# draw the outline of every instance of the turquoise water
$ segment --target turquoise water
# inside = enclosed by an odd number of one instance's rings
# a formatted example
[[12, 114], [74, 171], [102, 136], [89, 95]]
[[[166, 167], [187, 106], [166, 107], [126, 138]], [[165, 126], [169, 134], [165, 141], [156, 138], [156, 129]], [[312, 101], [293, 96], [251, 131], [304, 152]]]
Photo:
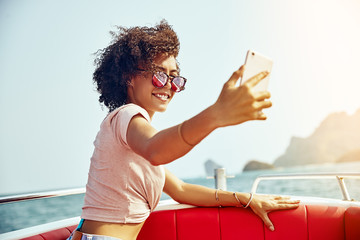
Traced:
[[[81, 215], [81, 210], [84, 194], [77, 195], [51, 198], [34, 200], [0, 205], [0, 233], [3, 233], [54, 221]], [[258, 190], [259, 193], [310, 196], [336, 198], [341, 199], [342, 197], [337, 181], [333, 180], [287, 180], [283, 181], [275, 180], [260, 183]], [[250, 192], [253, 181], [260, 175], [271, 174], [298, 173], [329, 172], [341, 172], [360, 173], [360, 162], [355, 162], [351, 163], [318, 165], [271, 170], [245, 172], [227, 180], [227, 188], [229, 191]], [[359, 201], [360, 199], [360, 179], [355, 180], [350, 180], [346, 181], [351, 197]], [[207, 187], [214, 188], [214, 180], [203, 178], [184, 179], [185, 182], [202, 185]], [[162, 199], [169, 199], [167, 195], [163, 194]]]

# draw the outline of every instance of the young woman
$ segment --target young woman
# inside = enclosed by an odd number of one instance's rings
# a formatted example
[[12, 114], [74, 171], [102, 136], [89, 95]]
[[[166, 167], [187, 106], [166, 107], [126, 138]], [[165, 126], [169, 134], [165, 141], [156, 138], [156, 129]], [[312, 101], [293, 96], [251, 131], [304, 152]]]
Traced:
[[94, 142], [95, 148], [91, 161], [81, 221], [78, 228], [70, 238], [76, 239], [80, 236], [96, 236], [92, 239], [112, 239], [135, 240], [145, 220], [156, 206], [163, 191], [178, 202], [201, 206], [226, 206], [249, 207], [258, 215], [271, 230], [275, 230], [267, 214], [275, 210], [296, 208], [300, 202], [277, 196], [268, 196], [211, 189], [202, 186], [185, 183], [166, 170], [163, 166], [183, 156], [216, 128], [239, 124], [251, 120], [266, 120], [262, 109], [271, 107], [270, 92], [252, 92], [252, 88], [268, 74], [261, 73], [253, 77], [240, 87], [235, 84], [242, 77], [243, 67], [235, 71], [225, 84], [216, 102], [197, 115], [180, 124], [161, 131], [155, 130], [151, 125], [151, 120], [155, 113], [165, 111], [175, 94], [185, 89], [186, 79], [179, 75], [180, 70], [176, 59], [179, 49], [179, 42], [176, 34], [165, 20], [158, 25], [149, 27], [120, 28], [111, 45], [101, 51], [97, 60], [97, 68], [93, 77], [100, 95], [99, 101], [109, 108], [109, 113], [103, 121]]

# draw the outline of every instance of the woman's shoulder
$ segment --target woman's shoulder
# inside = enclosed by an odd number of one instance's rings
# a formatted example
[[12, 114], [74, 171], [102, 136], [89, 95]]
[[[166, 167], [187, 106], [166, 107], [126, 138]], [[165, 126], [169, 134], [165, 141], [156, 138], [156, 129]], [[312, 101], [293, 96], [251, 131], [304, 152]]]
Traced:
[[138, 114], [140, 114], [146, 119], [149, 121], [150, 121], [150, 117], [146, 110], [138, 105], [131, 103], [123, 105], [109, 113], [107, 117], [105, 118], [109, 119], [113, 119], [115, 117], [124, 118], [122, 117], [128, 118], [130, 117], [131, 118], [134, 116]]

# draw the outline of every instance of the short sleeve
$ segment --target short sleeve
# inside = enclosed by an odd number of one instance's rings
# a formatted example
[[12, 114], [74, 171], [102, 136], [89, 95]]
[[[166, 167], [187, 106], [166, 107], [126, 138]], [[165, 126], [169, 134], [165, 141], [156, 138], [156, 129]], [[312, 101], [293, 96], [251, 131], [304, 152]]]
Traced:
[[133, 117], [139, 114], [143, 116], [146, 120], [150, 122], [150, 117], [146, 110], [137, 105], [133, 104], [127, 104], [120, 108], [118, 112], [116, 117], [116, 121], [114, 121], [115, 126], [113, 126], [114, 131], [116, 131], [115, 135], [118, 136], [118, 140], [127, 145], [127, 140], [126, 138], [128, 126], [130, 122]]

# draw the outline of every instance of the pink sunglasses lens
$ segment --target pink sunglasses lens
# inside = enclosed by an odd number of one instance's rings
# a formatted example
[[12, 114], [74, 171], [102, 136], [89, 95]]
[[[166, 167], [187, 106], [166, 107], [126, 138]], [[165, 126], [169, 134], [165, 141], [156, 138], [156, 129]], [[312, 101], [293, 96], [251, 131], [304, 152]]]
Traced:
[[176, 92], [179, 92], [181, 90], [174, 84], [172, 84], [172, 90]]
[[166, 81], [162, 81], [162, 77], [157, 74], [154, 74], [152, 80], [153, 85], [158, 88], [164, 87], [166, 83]]
[[181, 91], [183, 87], [185, 84], [184, 80], [182, 79], [184, 78], [176, 77], [175, 77], [172, 82], [172, 89], [177, 92]]

